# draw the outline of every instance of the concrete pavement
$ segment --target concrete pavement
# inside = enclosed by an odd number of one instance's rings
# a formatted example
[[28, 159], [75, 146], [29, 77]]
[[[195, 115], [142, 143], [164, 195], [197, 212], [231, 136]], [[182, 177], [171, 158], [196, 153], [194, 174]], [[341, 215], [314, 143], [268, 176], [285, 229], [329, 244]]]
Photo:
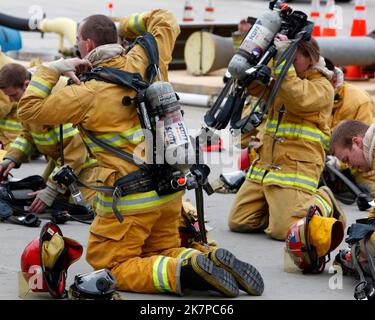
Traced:
[[[245, 300], [272, 300], [277, 299], [308, 300], [353, 299], [353, 292], [356, 280], [350, 277], [337, 277], [332, 274], [331, 261], [327, 265], [324, 273], [317, 275], [303, 275], [299, 272], [284, 272], [284, 242], [269, 239], [263, 234], [241, 234], [229, 232], [227, 225], [227, 217], [234, 195], [230, 194], [215, 194], [205, 197], [205, 211], [209, 226], [213, 228], [209, 235], [218, 242], [219, 246], [230, 250], [243, 260], [251, 263], [258, 268], [264, 278], [265, 286], [264, 294], [259, 297], [248, 296], [244, 293], [234, 299]], [[10, 224], [0, 223], [0, 299], [18, 299], [17, 292], [17, 273], [20, 269], [20, 256], [27, 243], [39, 235], [40, 228], [29, 228]], [[223, 171], [230, 171], [236, 168], [236, 163], [239, 150], [231, 147], [228, 132], [223, 130], [222, 135], [226, 150], [221, 153], [208, 153], [207, 163], [211, 163], [212, 177], [216, 177]], [[124, 299], [143, 299], [147, 300], [164, 299], [222, 299], [221, 296], [198, 292], [193, 292], [192, 294], [181, 297], [159, 294], [145, 294], [123, 293]], [[68, 222], [60, 226], [65, 236], [73, 238], [81, 242], [86, 250], [88, 226], [75, 222]], [[191, 129], [199, 129], [206, 109], [193, 107], [184, 107], [187, 126]], [[20, 169], [14, 170], [15, 177], [21, 177], [42, 172], [43, 162], [39, 160], [23, 165]], [[83, 256], [80, 260], [71, 266], [68, 271], [68, 286], [73, 282], [74, 275], [91, 271], [91, 267], [87, 263]], [[348, 226], [358, 218], [366, 217], [366, 212], [359, 212], [355, 205], [350, 206], [343, 206], [348, 216]], [[49, 295], [41, 294], [33, 294], [25, 297], [29, 299], [49, 299]], [[190, 191], [184, 196], [190, 198], [194, 203], [194, 193]], [[342, 247], [346, 246], [343, 242]], [[334, 258], [334, 252], [331, 257]]]

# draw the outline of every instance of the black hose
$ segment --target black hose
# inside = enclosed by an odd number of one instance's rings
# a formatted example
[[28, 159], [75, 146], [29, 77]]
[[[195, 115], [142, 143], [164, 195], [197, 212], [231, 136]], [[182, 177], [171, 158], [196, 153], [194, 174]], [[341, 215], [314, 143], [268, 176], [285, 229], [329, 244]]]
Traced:
[[91, 225], [92, 221], [88, 221], [79, 219], [74, 216], [70, 214], [66, 214], [71, 220], [79, 222], [85, 224]]
[[36, 29], [36, 23], [35, 25], [35, 29], [30, 29], [29, 19], [19, 18], [8, 15], [1, 13], [0, 14], [0, 25], [10, 28], [22, 31], [37, 31], [39, 32], [41, 30]]

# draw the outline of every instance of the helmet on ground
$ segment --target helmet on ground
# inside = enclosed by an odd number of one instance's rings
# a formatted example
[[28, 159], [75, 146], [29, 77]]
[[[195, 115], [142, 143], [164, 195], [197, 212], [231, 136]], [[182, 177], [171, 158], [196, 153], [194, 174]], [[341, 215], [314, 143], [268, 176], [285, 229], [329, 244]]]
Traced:
[[25, 279], [28, 283], [29, 289], [34, 292], [49, 292], [53, 298], [62, 298], [66, 297], [66, 290], [65, 290], [67, 271], [70, 265], [79, 259], [83, 252], [83, 246], [74, 240], [64, 237], [59, 227], [52, 222], [48, 222], [43, 226], [39, 237], [31, 241], [24, 250], [21, 257], [21, 270]]
[[308, 211], [307, 216], [299, 220], [292, 225], [288, 231], [286, 238], [286, 249], [292, 259], [297, 267], [303, 270], [304, 273], [319, 273], [323, 271], [325, 266], [325, 261], [324, 257], [319, 258], [316, 251], [314, 247], [310, 245], [309, 240], [309, 223], [314, 215], [317, 214], [321, 215], [319, 208], [315, 206], [311, 206]]

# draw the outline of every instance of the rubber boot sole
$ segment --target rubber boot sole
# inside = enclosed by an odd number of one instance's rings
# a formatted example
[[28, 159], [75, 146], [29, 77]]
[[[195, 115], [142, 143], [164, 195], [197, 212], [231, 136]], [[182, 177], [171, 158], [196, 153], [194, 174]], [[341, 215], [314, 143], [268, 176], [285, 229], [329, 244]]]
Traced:
[[242, 261], [236, 258], [234, 254], [225, 249], [219, 248], [210, 253], [210, 258], [214, 263], [216, 265], [224, 269], [234, 276], [239, 285], [239, 288], [244, 291], [251, 295], [259, 296], [263, 294], [264, 289], [264, 285], [263, 278], [255, 267], [248, 263]]
[[228, 272], [218, 267], [210, 260], [206, 256], [199, 254], [191, 258], [191, 264], [194, 271], [203, 279], [211, 285], [218, 291], [228, 297], [234, 297], [238, 296], [239, 292], [239, 288], [237, 283], [234, 277]]

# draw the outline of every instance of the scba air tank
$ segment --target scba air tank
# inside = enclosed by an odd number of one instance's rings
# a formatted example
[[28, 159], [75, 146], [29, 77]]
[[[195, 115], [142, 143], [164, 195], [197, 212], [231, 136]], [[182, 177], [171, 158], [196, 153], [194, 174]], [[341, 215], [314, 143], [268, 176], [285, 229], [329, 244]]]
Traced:
[[[152, 114], [155, 118], [156, 131], [157, 135], [156, 148], [156, 159], [164, 159], [164, 161], [171, 165], [181, 165], [182, 169], [186, 165], [195, 163], [195, 154], [183, 117], [177, 96], [171, 84], [167, 82], [157, 81], [152, 84], [146, 91], [146, 95]], [[163, 140], [162, 147], [157, 141]]]
[[234, 79], [242, 80], [247, 77], [246, 71], [257, 63], [274, 38], [278, 31], [280, 30], [282, 21], [279, 10], [275, 8], [274, 10], [268, 10], [260, 16], [250, 30], [240, 46], [238, 50], [229, 63], [228, 70]]

